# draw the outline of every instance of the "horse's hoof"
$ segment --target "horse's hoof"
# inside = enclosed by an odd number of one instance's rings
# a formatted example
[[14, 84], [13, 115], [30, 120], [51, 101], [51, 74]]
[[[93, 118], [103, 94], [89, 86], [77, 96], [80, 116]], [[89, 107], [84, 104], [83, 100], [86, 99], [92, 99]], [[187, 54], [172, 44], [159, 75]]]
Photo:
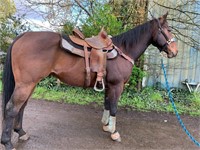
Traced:
[[119, 132], [115, 131], [117, 132], [115, 132], [111, 134], [111, 139], [118, 142], [121, 142], [121, 138]]
[[18, 138], [21, 140], [25, 141], [29, 139], [30, 137], [26, 132], [26, 134]]
[[109, 125], [103, 125], [103, 131], [108, 132], [110, 132]]

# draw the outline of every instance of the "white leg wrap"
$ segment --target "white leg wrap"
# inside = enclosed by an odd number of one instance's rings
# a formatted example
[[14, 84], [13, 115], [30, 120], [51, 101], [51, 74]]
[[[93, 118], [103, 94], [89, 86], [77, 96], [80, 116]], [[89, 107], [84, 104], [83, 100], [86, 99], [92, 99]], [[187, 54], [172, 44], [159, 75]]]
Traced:
[[109, 124], [107, 126], [103, 126], [103, 130], [107, 132], [114, 133], [116, 129], [116, 117], [114, 117], [110, 116], [109, 119]]
[[109, 110], [105, 110], [104, 108], [104, 110], [101, 122], [105, 125], [107, 125], [109, 121], [110, 113], [110, 111]]

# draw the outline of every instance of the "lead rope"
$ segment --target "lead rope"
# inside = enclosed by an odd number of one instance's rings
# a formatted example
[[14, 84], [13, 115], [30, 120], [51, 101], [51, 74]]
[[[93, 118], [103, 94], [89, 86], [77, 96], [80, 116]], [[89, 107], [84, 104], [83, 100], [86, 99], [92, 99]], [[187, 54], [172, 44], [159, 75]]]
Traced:
[[191, 140], [199, 147], [200, 147], [200, 143], [193, 137], [187, 129], [182, 120], [180, 117], [179, 113], [178, 112], [175, 104], [173, 98], [172, 94], [170, 90], [170, 87], [168, 83], [166, 72], [163, 61], [163, 58], [161, 58], [161, 64], [164, 74], [164, 76], [166, 84], [166, 90], [167, 88], [169, 98], [175, 113], [180, 125], [181, 125], [182, 128]]

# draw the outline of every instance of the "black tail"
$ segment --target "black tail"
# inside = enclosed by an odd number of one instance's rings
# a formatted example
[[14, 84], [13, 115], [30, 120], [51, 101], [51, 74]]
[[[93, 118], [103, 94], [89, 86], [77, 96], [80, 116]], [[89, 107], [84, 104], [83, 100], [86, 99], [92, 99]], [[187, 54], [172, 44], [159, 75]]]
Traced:
[[10, 99], [15, 87], [15, 82], [13, 73], [12, 69], [11, 58], [12, 57], [11, 54], [12, 49], [13, 45], [16, 41], [16, 40], [20, 38], [23, 34], [17, 37], [9, 48], [7, 52], [6, 60], [5, 61], [3, 73], [3, 83], [2, 81], [3, 87], [3, 92], [2, 105], [2, 109], [3, 119], [5, 116], [5, 111], [6, 105]]
[[6, 105], [8, 102], [14, 90], [15, 84], [14, 78], [12, 70], [11, 57], [12, 44], [9, 48], [7, 52], [6, 60], [4, 65], [3, 76], [3, 96], [2, 103], [3, 117], [5, 117], [5, 109]]
[[11, 45], [8, 50], [7, 53], [6, 60], [4, 64], [3, 77], [3, 99], [2, 103], [3, 117], [5, 117], [5, 111], [6, 105], [8, 102], [14, 90], [15, 86], [15, 82], [12, 70], [11, 57], [11, 55], [12, 45]]

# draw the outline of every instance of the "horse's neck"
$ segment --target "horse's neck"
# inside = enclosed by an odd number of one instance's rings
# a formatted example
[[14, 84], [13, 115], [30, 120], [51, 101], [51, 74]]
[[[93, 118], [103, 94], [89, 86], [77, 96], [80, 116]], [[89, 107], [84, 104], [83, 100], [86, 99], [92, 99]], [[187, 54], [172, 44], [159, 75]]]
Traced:
[[[115, 44], [130, 57], [135, 61], [142, 55], [150, 44], [151, 44], [152, 40], [152, 34], [154, 29], [153, 22], [149, 22], [149, 29], [148, 27], [146, 31], [143, 27], [144, 30], [142, 30], [139, 32], [135, 32], [133, 31], [134, 29], [130, 30], [130, 31], [123, 34], [119, 35], [115, 37], [114, 36], [113, 43]], [[128, 37], [127, 39], [123, 39], [123, 37]], [[122, 39], [120, 43], [119, 41], [120, 37]], [[137, 29], [137, 28], [135, 29], [136, 31]], [[130, 35], [131, 32], [131, 37]], [[135, 33], [137, 34], [134, 34]]]
[[152, 37], [150, 33], [146, 33], [146, 34], [141, 35], [141, 41], [140, 39], [137, 43], [133, 44], [133, 46], [129, 49], [127, 51], [129, 56], [130, 54], [130, 58], [131, 56], [135, 62], [143, 53], [144, 53], [147, 48], [151, 43], [151, 39]]

